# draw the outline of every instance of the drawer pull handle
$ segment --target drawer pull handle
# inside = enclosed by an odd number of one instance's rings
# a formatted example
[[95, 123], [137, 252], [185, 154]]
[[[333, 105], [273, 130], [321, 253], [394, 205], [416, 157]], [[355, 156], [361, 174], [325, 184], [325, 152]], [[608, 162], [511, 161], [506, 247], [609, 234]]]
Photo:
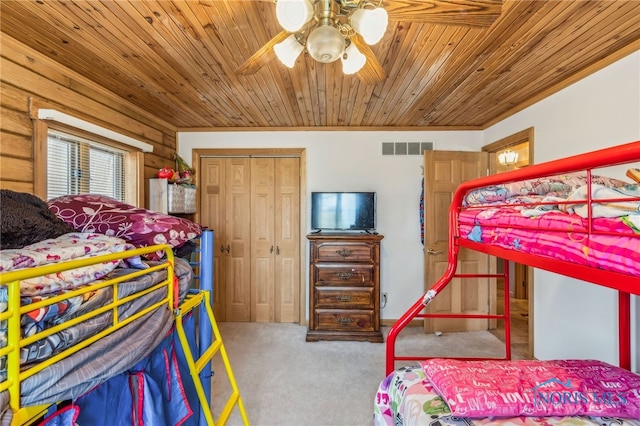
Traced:
[[346, 258], [347, 257], [351, 256], [352, 252], [352, 250], [345, 249], [341, 249], [336, 251], [338, 255], [339, 255]]
[[337, 321], [340, 325], [346, 325], [344, 326], [351, 324], [351, 323], [353, 320], [352, 318], [340, 317], [339, 318], [338, 316]]
[[344, 295], [339, 295], [335, 298], [340, 302], [349, 302], [352, 300], [352, 296]]
[[337, 275], [339, 279], [343, 280], [347, 280], [353, 277], [354, 274], [351, 272], [338, 272]]

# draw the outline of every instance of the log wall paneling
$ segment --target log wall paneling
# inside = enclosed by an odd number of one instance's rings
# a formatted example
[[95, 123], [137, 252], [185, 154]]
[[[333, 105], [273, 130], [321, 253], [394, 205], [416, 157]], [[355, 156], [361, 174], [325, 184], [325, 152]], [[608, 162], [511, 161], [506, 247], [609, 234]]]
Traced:
[[121, 98], [75, 72], [44, 56], [3, 33], [0, 57], [0, 81], [2, 92], [0, 99], [0, 187], [17, 191], [36, 193], [43, 187], [45, 176], [37, 171], [43, 168], [34, 165], [34, 137], [36, 128], [45, 133], [47, 127], [38, 127], [39, 120], [31, 120], [40, 108], [56, 109], [114, 131], [122, 133], [153, 145], [153, 153], [144, 153], [144, 167], [142, 185], [163, 166], [173, 166], [176, 147], [176, 128]]

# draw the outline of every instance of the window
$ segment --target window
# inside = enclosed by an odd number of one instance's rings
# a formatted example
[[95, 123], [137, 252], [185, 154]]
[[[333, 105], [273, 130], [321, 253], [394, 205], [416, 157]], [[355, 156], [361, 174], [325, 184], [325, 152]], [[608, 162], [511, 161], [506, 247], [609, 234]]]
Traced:
[[95, 193], [115, 198], [130, 205], [141, 206], [145, 204], [144, 189], [144, 172], [145, 160], [144, 153], [153, 151], [153, 145], [147, 143], [93, 123], [53, 109], [38, 109], [38, 119], [34, 121], [34, 194], [44, 199], [50, 199], [61, 195], [91, 193]]
[[110, 146], [92, 141], [76, 136], [52, 130], [47, 132], [47, 200], [63, 195], [92, 193], [104, 195], [124, 202], [126, 185], [125, 160], [127, 152]]

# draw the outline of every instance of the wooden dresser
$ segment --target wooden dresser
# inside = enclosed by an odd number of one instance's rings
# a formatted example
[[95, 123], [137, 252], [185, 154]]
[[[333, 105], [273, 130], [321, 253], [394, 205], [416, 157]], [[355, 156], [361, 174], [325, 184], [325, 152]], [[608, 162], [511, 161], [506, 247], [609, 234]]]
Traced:
[[310, 245], [309, 260], [309, 303], [310, 311], [309, 325], [306, 341], [331, 340], [349, 340], [379, 342], [383, 341], [380, 329], [380, 242], [384, 236], [372, 234], [334, 234], [315, 233], [307, 235]]

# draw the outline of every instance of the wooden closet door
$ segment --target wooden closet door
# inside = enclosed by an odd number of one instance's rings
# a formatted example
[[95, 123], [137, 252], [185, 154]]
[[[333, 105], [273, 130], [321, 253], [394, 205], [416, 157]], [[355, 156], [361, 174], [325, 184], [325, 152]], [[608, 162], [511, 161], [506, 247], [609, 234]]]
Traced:
[[300, 250], [299, 218], [300, 204], [300, 161], [298, 157], [282, 158], [239, 157], [235, 158], [205, 158], [201, 159], [202, 180], [201, 201], [201, 224], [215, 230], [214, 265], [214, 311], [219, 321], [292, 322], [299, 322]]
[[252, 158], [251, 163], [252, 170], [251, 245], [251, 287], [252, 301], [251, 320], [258, 322], [299, 322], [299, 207], [299, 158]]
[[201, 199], [202, 224], [215, 231], [214, 254], [214, 312], [219, 321], [250, 321], [251, 306], [250, 281], [250, 237], [251, 177], [250, 160], [246, 158], [201, 158], [201, 164], [203, 184]]
[[250, 279], [251, 275], [251, 171], [250, 158], [226, 158], [226, 165], [227, 182], [224, 208], [225, 212], [225, 222], [224, 226], [227, 243], [225, 268], [226, 310], [226, 321], [250, 321], [251, 303]]
[[252, 298], [251, 309], [251, 321], [258, 322], [274, 322], [275, 316], [274, 302], [275, 298], [275, 255], [276, 247], [274, 225], [275, 181], [274, 158], [251, 158], [252, 171], [251, 200], [251, 291]]
[[276, 158], [275, 163], [275, 237], [276, 245], [275, 268], [275, 322], [299, 322], [300, 233], [300, 220], [299, 216], [300, 208], [300, 187], [299, 158]]
[[214, 289], [212, 297], [213, 308], [216, 318], [220, 321], [226, 321], [225, 298], [225, 269], [223, 265], [226, 259], [224, 250], [226, 246], [226, 242], [224, 230], [225, 216], [224, 202], [226, 182], [225, 163], [224, 159], [218, 158], [202, 158], [200, 162], [201, 183], [200, 194], [200, 206], [201, 224], [214, 231], [213, 267]]

